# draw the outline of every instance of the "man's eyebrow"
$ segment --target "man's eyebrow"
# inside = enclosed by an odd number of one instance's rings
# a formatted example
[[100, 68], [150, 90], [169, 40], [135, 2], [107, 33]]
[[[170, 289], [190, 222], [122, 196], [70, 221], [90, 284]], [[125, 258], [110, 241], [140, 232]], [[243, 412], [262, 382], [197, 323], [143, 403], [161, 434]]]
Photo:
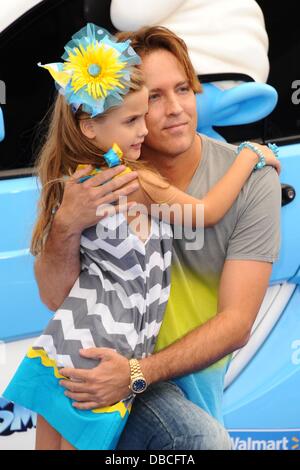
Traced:
[[189, 81], [188, 80], [184, 80], [176, 84], [175, 88], [176, 86], [176, 88], [180, 86], [187, 85], [189, 84]]
[[149, 92], [149, 93], [153, 93], [163, 91], [159, 88], [152, 88], [154, 89], [150, 89]]
[[[182, 81], [181, 81], [175, 84], [174, 88], [180, 87], [181, 86], [190, 84], [188, 80], [184, 80]], [[150, 93], [160, 92], [164, 90], [163, 89], [158, 87], [156, 88], [150, 89], [149, 92]]]

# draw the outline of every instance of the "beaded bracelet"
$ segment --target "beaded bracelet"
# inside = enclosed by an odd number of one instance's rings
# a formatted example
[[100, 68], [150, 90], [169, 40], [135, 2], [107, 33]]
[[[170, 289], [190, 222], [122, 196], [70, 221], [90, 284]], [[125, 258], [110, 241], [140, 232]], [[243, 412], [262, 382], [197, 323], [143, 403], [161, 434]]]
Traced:
[[[256, 153], [259, 158], [259, 162], [255, 165], [254, 170], [258, 170], [261, 169], [266, 166], [266, 163], [264, 155], [262, 151], [252, 143], [248, 141], [244, 141], [246, 142], [243, 142], [237, 147], [236, 152], [237, 156], [244, 148], [248, 148], [251, 150]], [[273, 144], [269, 143], [268, 146], [270, 149], [274, 154], [277, 159], [279, 150], [276, 144]]]
[[274, 154], [277, 159], [279, 155], [278, 156], [279, 152], [279, 149], [277, 145], [273, 143], [269, 143], [268, 146], [270, 149]]

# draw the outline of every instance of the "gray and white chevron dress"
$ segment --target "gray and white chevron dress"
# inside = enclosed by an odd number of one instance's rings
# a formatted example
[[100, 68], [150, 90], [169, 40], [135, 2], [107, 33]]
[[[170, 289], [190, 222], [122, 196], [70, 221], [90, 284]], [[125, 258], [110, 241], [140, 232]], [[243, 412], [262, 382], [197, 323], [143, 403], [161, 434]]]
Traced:
[[152, 217], [149, 236], [146, 242], [141, 241], [131, 230], [123, 213], [102, 219], [97, 225], [84, 230], [81, 239], [81, 272], [68, 296], [56, 312], [41, 336], [34, 342], [33, 349], [44, 349], [50, 359], [54, 360], [58, 367], [93, 368], [100, 362], [79, 356], [79, 348], [104, 347], [112, 348], [128, 358], [142, 358], [152, 353], [162, 321], [170, 290], [170, 278], [172, 246], [172, 231], [169, 225]]

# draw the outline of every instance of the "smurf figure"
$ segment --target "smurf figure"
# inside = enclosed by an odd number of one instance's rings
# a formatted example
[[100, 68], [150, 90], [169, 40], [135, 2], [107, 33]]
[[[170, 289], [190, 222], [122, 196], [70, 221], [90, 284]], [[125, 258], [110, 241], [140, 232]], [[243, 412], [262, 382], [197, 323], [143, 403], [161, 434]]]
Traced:
[[111, 20], [117, 29], [127, 31], [136, 30], [143, 26], [159, 25], [167, 27], [183, 39], [187, 45], [192, 62], [198, 75], [233, 72], [249, 75], [255, 82], [266, 82], [269, 72], [268, 49], [268, 37], [266, 32], [263, 14], [257, 2], [253, 0], [192, 0], [145, 0], [126, 0], [111, 0]]

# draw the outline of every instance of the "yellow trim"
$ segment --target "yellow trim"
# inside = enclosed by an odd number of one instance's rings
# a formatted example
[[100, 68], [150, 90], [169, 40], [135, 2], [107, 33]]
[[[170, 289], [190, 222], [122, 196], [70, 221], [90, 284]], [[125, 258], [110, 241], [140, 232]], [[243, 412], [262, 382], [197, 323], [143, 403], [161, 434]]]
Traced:
[[42, 363], [45, 367], [51, 367], [53, 368], [55, 377], [59, 379], [67, 379], [67, 378], [60, 374], [56, 365], [55, 361], [50, 359], [47, 354], [43, 349], [36, 349], [30, 348], [28, 352], [27, 353], [27, 357], [31, 358], [32, 359], [36, 358], [40, 358]]
[[129, 412], [131, 410], [131, 406], [128, 408], [127, 409], [123, 402], [119, 402], [114, 405], [108, 407], [98, 408], [91, 410], [94, 413], [109, 413], [117, 411], [118, 411], [123, 419], [127, 411]]
[[[113, 177], [113, 179], [129, 173], [133, 171], [131, 169], [130, 167], [126, 167], [124, 171], [120, 173]], [[81, 170], [87, 167], [89, 165], [85, 164], [78, 164], [76, 170], [76, 171]], [[98, 169], [94, 169], [88, 174], [91, 175], [95, 175], [99, 173], [99, 171]]]
[[[76, 171], [85, 169], [88, 165], [86, 164], [78, 164], [76, 170]], [[92, 170], [89, 174], [90, 175], [95, 175], [99, 173], [99, 169], [96, 168]]]
[[132, 168], [126, 167], [124, 171], [113, 177], [113, 179], [124, 175], [133, 171], [130, 169]]
[[123, 156], [123, 153], [121, 149], [120, 148], [117, 143], [114, 143], [112, 147], [113, 150], [117, 155], [121, 160]]

